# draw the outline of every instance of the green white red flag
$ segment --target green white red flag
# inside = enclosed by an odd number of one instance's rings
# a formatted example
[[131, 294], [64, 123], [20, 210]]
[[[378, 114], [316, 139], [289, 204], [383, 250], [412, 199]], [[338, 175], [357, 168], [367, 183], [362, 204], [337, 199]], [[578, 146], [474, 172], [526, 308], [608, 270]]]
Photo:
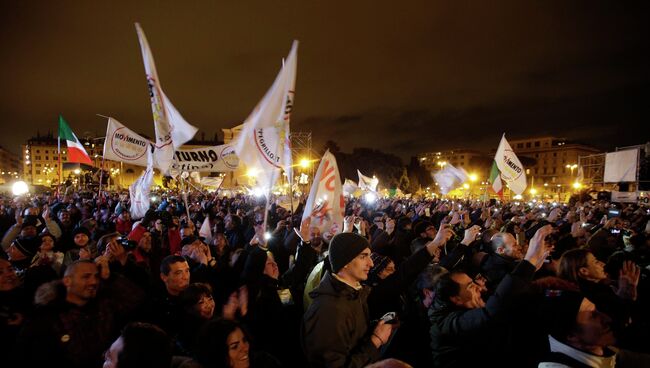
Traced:
[[500, 174], [501, 174], [497, 166], [496, 161], [493, 161], [493, 164], [491, 169], [490, 174], [489, 180], [492, 186], [493, 191], [501, 198], [503, 198], [503, 188], [501, 179]]
[[65, 140], [68, 148], [67, 162], [83, 163], [87, 164], [92, 165], [93, 163], [83, 146], [78, 139], [62, 116], [60, 114], [59, 119], [59, 130], [58, 139], [59, 153], [60, 149], [61, 140]]

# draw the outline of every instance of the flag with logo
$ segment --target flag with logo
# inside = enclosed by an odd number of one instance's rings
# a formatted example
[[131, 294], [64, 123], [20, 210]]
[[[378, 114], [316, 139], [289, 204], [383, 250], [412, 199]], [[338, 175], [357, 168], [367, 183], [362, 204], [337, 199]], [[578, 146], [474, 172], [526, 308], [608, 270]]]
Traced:
[[138, 219], [143, 218], [150, 206], [150, 189], [153, 182], [153, 168], [154, 164], [153, 160], [153, 156], [149, 148], [147, 152], [148, 163], [147, 167], [139, 178], [129, 187], [129, 191], [131, 202], [130, 213], [133, 219]]
[[106, 137], [103, 149], [103, 156], [105, 159], [112, 160], [134, 165], [146, 167], [148, 163], [147, 158], [147, 150], [151, 151], [152, 142], [131, 130], [112, 117], [109, 117], [107, 126]]
[[507, 141], [504, 133], [497, 150], [494, 160], [501, 174], [501, 178], [511, 190], [517, 194], [521, 194], [526, 190], [527, 185], [525, 169]]
[[361, 170], [356, 170], [358, 171], [358, 175], [359, 181], [358, 187], [362, 190], [376, 191], [378, 183], [378, 179], [375, 177], [370, 178], [370, 177], [364, 175], [359, 171]]
[[203, 222], [199, 231], [199, 235], [200, 237], [204, 237], [207, 244], [210, 244], [213, 238], [212, 233], [211, 225], [209, 217], [207, 214]]
[[146, 73], [147, 82], [152, 108], [156, 138], [154, 156], [155, 165], [164, 173], [168, 173], [173, 161], [174, 151], [194, 136], [198, 129], [186, 122], [164, 93], [161, 87], [160, 81], [158, 77], [154, 60], [145, 35], [140, 25], [137, 22], [135, 25], [139, 40]]
[[496, 164], [496, 161], [493, 161], [492, 167], [490, 173], [489, 182], [491, 183], [491, 187], [496, 194], [500, 196], [499, 197], [503, 199], [503, 190], [502, 183], [500, 175], [500, 172]]
[[68, 148], [68, 155], [67, 161], [70, 162], [83, 163], [87, 164], [92, 165], [93, 163], [83, 146], [78, 139], [62, 116], [60, 114], [59, 120], [58, 148], [61, 153], [60, 144], [61, 140], [65, 140]]
[[335, 156], [328, 151], [323, 156], [314, 178], [310, 193], [305, 206], [302, 220], [311, 217], [311, 227], [317, 227], [323, 233], [337, 234], [343, 230], [343, 222], [345, 207], [345, 201], [343, 196], [341, 182], [338, 168]]
[[286, 165], [290, 163], [290, 152], [287, 148], [289, 133], [289, 122], [292, 109], [297, 65], [297, 52], [298, 42], [294, 41], [291, 50], [273, 84], [259, 103], [245, 121], [240, 134], [235, 145], [235, 151], [240, 161], [249, 169], [257, 170], [257, 182], [267, 193], [277, 179], [280, 171], [283, 167], [287, 170]]

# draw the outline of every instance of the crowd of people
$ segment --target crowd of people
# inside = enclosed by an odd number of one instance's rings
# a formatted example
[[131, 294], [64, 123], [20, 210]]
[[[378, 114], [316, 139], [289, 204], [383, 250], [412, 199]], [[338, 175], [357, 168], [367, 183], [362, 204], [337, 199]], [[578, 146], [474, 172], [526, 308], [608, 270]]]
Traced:
[[343, 230], [336, 235], [321, 231], [303, 216], [304, 199], [293, 210], [254, 196], [190, 193], [186, 202], [178, 192], [157, 193], [159, 199], [141, 219], [131, 219], [129, 197], [116, 192], [100, 198], [70, 193], [64, 196], [36, 195], [2, 199], [0, 214], [0, 345], [1, 366], [110, 367], [468, 367], [491, 366], [538, 367], [650, 367], [650, 325], [648, 279], [650, 260], [650, 209], [636, 204], [620, 204], [579, 196], [567, 203], [428, 199], [347, 199]]

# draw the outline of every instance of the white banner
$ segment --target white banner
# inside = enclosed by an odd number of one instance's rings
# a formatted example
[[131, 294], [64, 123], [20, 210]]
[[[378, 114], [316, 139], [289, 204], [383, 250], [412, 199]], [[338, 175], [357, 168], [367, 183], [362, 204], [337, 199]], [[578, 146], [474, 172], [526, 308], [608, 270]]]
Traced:
[[630, 182], [636, 182], [637, 167], [638, 149], [633, 149], [631, 150], [627, 150], [608, 153], [606, 155], [604, 173], [604, 182], [607, 183]]
[[333, 235], [343, 231], [343, 220], [345, 209], [345, 201], [343, 197], [339, 172], [335, 157], [328, 150], [323, 157], [316, 173], [314, 179], [303, 213], [303, 220], [311, 215], [311, 227], [317, 227], [323, 233], [327, 232]]
[[174, 159], [171, 167], [175, 170], [194, 172], [226, 172], [233, 171], [238, 167], [239, 161], [234, 151], [234, 147], [230, 145], [220, 145], [201, 148], [187, 149], [181, 149], [174, 152]]
[[150, 141], [134, 132], [113, 118], [109, 118], [108, 122], [103, 154], [105, 159], [146, 167], [147, 165], [147, 148], [153, 144]]
[[144, 64], [151, 103], [156, 137], [154, 154], [155, 164], [163, 173], [167, 174], [172, 164], [174, 153], [174, 149], [179, 147], [193, 137], [197, 130], [196, 128], [186, 122], [167, 97], [163, 92], [161, 86], [152, 54], [145, 35], [140, 25], [137, 22], [135, 25], [139, 40]]
[[466, 172], [463, 168], [459, 169], [455, 168], [452, 164], [446, 164], [443, 169], [437, 172], [433, 175], [435, 180], [438, 184], [442, 194], [446, 194], [452, 190], [456, 189], [468, 180], [468, 176]]
[[209, 187], [218, 188], [220, 187], [223, 181], [223, 177], [202, 177], [200, 181], [201, 185]]
[[637, 202], [639, 197], [639, 193], [635, 191], [633, 192], [628, 192], [612, 191], [611, 194], [611, 202], [628, 203], [635, 203]]
[[148, 159], [148, 163], [147, 167], [142, 174], [129, 188], [129, 192], [131, 200], [130, 214], [133, 219], [138, 219], [143, 218], [150, 206], [150, 189], [153, 182], [153, 160], [152, 153], [149, 151], [147, 155]]
[[355, 193], [357, 189], [359, 189], [357, 184], [353, 181], [347, 178], [344, 182], [342, 189], [344, 194], [350, 196], [351, 196]]
[[293, 106], [293, 100], [297, 62], [297, 52], [298, 42], [294, 41], [290, 52], [282, 68], [271, 87], [245, 121], [241, 132], [235, 145], [237, 154], [242, 163], [249, 169], [258, 169], [257, 180], [259, 185], [268, 191], [277, 179], [281, 168], [289, 162], [289, 158], [282, 157], [290, 151], [286, 149], [290, 117]]
[[358, 187], [363, 190], [376, 191], [378, 183], [378, 179], [374, 177], [372, 178], [366, 176], [361, 173], [360, 170], [356, 170], [358, 171], [359, 182]]
[[507, 141], [504, 133], [499, 145], [494, 159], [501, 174], [502, 181], [505, 181], [508, 187], [517, 194], [522, 194], [525, 190], [527, 186], [526, 175], [525, 170], [523, 166]]

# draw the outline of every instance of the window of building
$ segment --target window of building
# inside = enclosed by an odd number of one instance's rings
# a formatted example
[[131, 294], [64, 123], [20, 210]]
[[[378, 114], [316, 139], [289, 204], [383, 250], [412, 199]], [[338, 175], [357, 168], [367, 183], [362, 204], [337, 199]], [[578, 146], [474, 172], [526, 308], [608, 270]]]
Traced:
[[543, 174], [547, 174], [547, 169], [545, 166], [543, 169]]
[[564, 166], [562, 169], [562, 173], [565, 174], [566, 174], [566, 169]]
[[464, 159], [464, 155], [461, 155], [460, 158], [463, 159]]
[[518, 143], [517, 146], [517, 148], [523, 148], [523, 143]]
[[40, 175], [40, 170], [36, 170], [36, 174], [39, 175]]
[[36, 153], [40, 153], [40, 150], [36, 150]]
[[531, 148], [531, 142], [527, 142], [526, 144], [526, 148]]
[[553, 157], [557, 157], [557, 152], [554, 152], [553, 155]]
[[539, 158], [539, 154], [537, 152], [535, 155], [535, 158]]
[[535, 141], [534, 144], [535, 147], [540, 147], [540, 141]]
[[552, 174], [556, 174], [556, 167], [553, 167], [552, 170]]
[[45, 156], [45, 160], [48, 161], [49, 160], [49, 156]]
[[537, 168], [535, 168], [534, 172], [535, 170], [535, 174], [538, 174], [539, 173], [539, 169]]
[[41, 165], [42, 164], [38, 163], [34, 166], [39, 167], [41, 167]]
[[41, 160], [41, 156], [35, 156], [36, 161], [37, 160]]

